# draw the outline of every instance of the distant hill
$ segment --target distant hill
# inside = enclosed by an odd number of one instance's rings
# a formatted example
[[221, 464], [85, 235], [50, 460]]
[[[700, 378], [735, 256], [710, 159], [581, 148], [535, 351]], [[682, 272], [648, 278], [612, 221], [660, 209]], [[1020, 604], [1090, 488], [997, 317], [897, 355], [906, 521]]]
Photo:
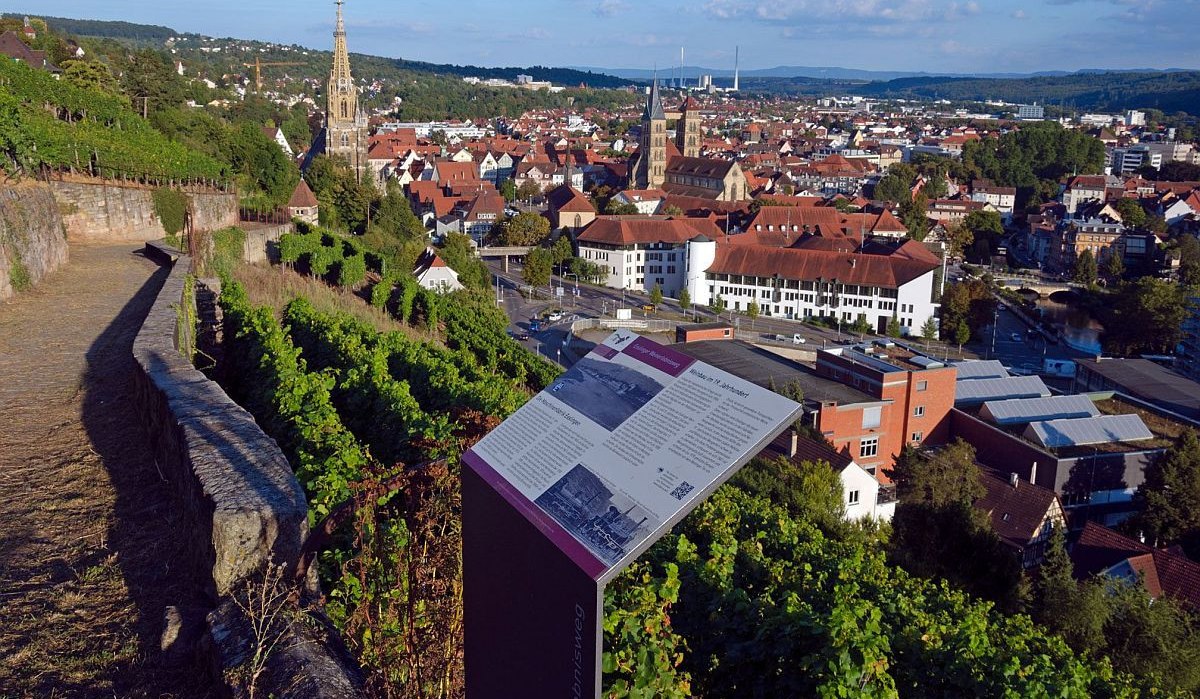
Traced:
[[[46, 21], [51, 30], [58, 33], [91, 37], [129, 40], [138, 42], [151, 41], [164, 41], [173, 36], [182, 35], [173, 29], [164, 26], [140, 24], [121, 21], [109, 21], [65, 18], [36, 15]], [[4, 17], [23, 17], [22, 13], [4, 13]]]
[[[740, 70], [740, 78], [802, 78], [865, 81], [889, 81], [898, 79], [918, 77], [958, 78], [1017, 79], [1103, 73], [1157, 73], [1180, 72], [1181, 69], [1158, 70], [1149, 68], [1128, 70], [1084, 69], [1077, 71], [1043, 71], [1031, 73], [969, 73], [910, 71], [889, 71], [858, 69], [830, 66], [778, 66], [770, 68]], [[569, 66], [576, 69], [611, 75], [632, 80], [649, 81], [656, 72], [648, 69], [618, 68], [605, 68], [590, 66]], [[685, 80], [693, 82], [701, 75], [710, 75], [716, 78], [733, 78], [734, 72], [732, 68], [714, 68], [688, 65], [682, 68], [682, 74]], [[678, 66], [670, 66], [656, 71], [660, 80], [673, 80], [681, 73]]]
[[[515, 80], [517, 75], [526, 74], [534, 78], [572, 87], [582, 84], [594, 88], [614, 88], [631, 84], [630, 80], [606, 74], [569, 69], [540, 66], [522, 67], [498, 67], [490, 68], [466, 65], [439, 64], [395, 58], [364, 55], [363, 59], [385, 61], [394, 68], [420, 73]], [[203, 38], [197, 34], [180, 32], [170, 27], [123, 22], [39, 16], [56, 32], [78, 36], [105, 38], [134, 43], [156, 42], [161, 43], [172, 37]], [[246, 40], [246, 44], [257, 48], [268, 43]], [[23, 16], [17, 13], [7, 13], [3, 16]]]
[[1020, 103], [1033, 102], [1059, 104], [1081, 111], [1120, 111], [1143, 108], [1159, 109], [1169, 114], [1180, 111], [1200, 116], [1200, 71], [1149, 72], [1090, 72], [1059, 76], [1045, 76], [1016, 79], [937, 78], [929, 77], [907, 78], [871, 83], [854, 89], [857, 94], [887, 98], [945, 99], [958, 101], [994, 99]]

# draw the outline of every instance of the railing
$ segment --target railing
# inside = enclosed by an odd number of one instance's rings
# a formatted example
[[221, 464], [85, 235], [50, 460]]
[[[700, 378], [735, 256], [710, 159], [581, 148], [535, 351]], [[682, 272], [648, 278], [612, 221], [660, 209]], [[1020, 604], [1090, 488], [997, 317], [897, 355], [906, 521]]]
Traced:
[[292, 217], [285, 209], [278, 209], [271, 211], [263, 211], [249, 208], [239, 207], [239, 219], [243, 222], [252, 222], [282, 225], [292, 223]]
[[234, 190], [228, 180], [203, 178], [172, 178], [156, 173], [141, 172], [129, 170], [119, 170], [104, 166], [78, 170], [74, 168], [58, 169], [43, 165], [29, 172], [35, 179], [46, 182], [96, 182], [118, 186], [166, 187], [192, 193], [228, 193]]
[[597, 319], [582, 319], [574, 321], [571, 326], [571, 333], [576, 335], [579, 331], [598, 329], [606, 330], [623, 329], [638, 329], [650, 332], [669, 332], [675, 329], [676, 325], [675, 321], [651, 319], [638, 319], [622, 320], [603, 318]]

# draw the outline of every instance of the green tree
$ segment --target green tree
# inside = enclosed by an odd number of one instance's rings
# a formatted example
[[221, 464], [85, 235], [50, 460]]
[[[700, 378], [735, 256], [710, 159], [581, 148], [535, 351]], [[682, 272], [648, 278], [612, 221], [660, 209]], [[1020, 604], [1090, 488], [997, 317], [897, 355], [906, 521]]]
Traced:
[[637, 215], [639, 212], [637, 206], [631, 203], [622, 203], [612, 198], [605, 208], [605, 213], [609, 215]]
[[730, 482], [735, 486], [755, 496], [762, 497], [783, 508], [794, 518], [814, 523], [827, 533], [844, 533], [848, 528], [844, 522], [845, 504], [841, 476], [825, 461], [802, 461], [798, 465], [783, 457], [772, 458], [756, 458], [735, 474]]
[[660, 213], [663, 215], [678, 218], [684, 216], [684, 212], [679, 206], [673, 205], [667, 205]]
[[1098, 273], [1096, 260], [1090, 249], [1084, 249], [1075, 260], [1072, 277], [1075, 282], [1086, 286], [1090, 288], [1096, 284]]
[[[450, 233], [445, 238], [439, 251], [442, 258], [459, 276], [459, 281], [467, 287], [473, 289], [487, 289], [491, 282], [491, 274], [484, 262], [476, 255], [474, 242], [469, 235], [458, 233]], [[406, 271], [411, 270], [412, 266], [401, 268]], [[423, 243], [420, 249], [424, 249]]]
[[558, 237], [550, 248], [553, 264], [560, 268], [574, 258], [574, 251], [571, 240], [570, 235], [564, 232]]
[[518, 199], [518, 191], [515, 182], [511, 179], [505, 179], [500, 183], [499, 192], [507, 202], [512, 202]]
[[1139, 513], [1131, 521], [1131, 530], [1144, 534], [1146, 542], [1158, 547], [1182, 543], [1194, 558], [1200, 551], [1200, 441], [1195, 430], [1187, 429], [1169, 450], [1154, 460], [1145, 468], [1145, 480], [1138, 488], [1135, 498]]
[[679, 291], [678, 301], [681, 309], [685, 314], [690, 310], [692, 301], [686, 286]]
[[953, 338], [959, 347], [960, 353], [963, 345], [970, 340], [971, 335], [971, 331], [969, 326], [965, 320], [960, 320], [954, 327], [954, 336]]
[[550, 282], [552, 271], [553, 259], [549, 250], [539, 247], [534, 247], [526, 257], [522, 273], [522, 278], [526, 283], [536, 287], [545, 285]]
[[663, 298], [663, 293], [661, 285], [656, 283], [650, 293], [650, 303], [656, 307], [662, 304]]
[[1082, 585], [1076, 582], [1073, 573], [1073, 565], [1067, 553], [1065, 530], [1057, 526], [1051, 533], [1043, 562], [1038, 571], [1033, 590], [1031, 615], [1049, 630], [1063, 638], [1075, 651], [1094, 653], [1104, 646], [1104, 625], [1109, 613], [1102, 585], [1090, 582]]
[[726, 310], [726, 304], [722, 296], [718, 295], [713, 298], [713, 299], [709, 307], [712, 313], [719, 315]]
[[1186, 287], [1152, 277], [1141, 277], [1136, 282], [1123, 285], [1113, 301], [1103, 308], [1102, 320], [1105, 330], [1103, 341], [1107, 350], [1115, 354], [1170, 353], [1182, 337], [1181, 327], [1188, 313], [1188, 299]]
[[911, 180], [906, 181], [893, 172], [889, 172], [875, 185], [874, 194], [874, 199], [884, 201], [894, 202], [901, 204], [911, 201]]
[[920, 331], [922, 339], [927, 344], [936, 339], [938, 332], [938, 327], [937, 323], [933, 317], [929, 317], [922, 326]]
[[910, 572], [923, 577], [941, 577], [971, 593], [992, 600], [1007, 611], [1017, 611], [1021, 607], [1022, 584], [1021, 567], [1012, 552], [992, 531], [988, 515], [973, 506], [985, 492], [975, 461], [975, 450], [960, 438], [936, 451], [906, 448], [888, 473], [896, 483], [899, 502], [893, 520], [889, 550], [894, 560]]
[[910, 238], [919, 242], [924, 240], [928, 233], [929, 226], [928, 211], [928, 199], [922, 191], [909, 201], [900, 205], [901, 219], [907, 229]]
[[956, 257], [963, 256], [968, 249], [974, 244], [975, 238], [974, 231], [960, 222], [951, 226], [947, 232], [948, 243], [949, 247], [949, 255]]
[[1127, 228], [1140, 229], [1145, 227], [1148, 222], [1148, 217], [1146, 212], [1137, 199], [1125, 197], [1117, 200], [1114, 205], [1114, 207], [1121, 217], [1122, 224]]
[[865, 313], [859, 313], [851, 327], [851, 331], [860, 335], [864, 335], [872, 329]]
[[530, 201], [542, 194], [542, 187], [535, 181], [526, 178], [517, 188], [517, 198], [523, 201]]
[[757, 300], [753, 299], [748, 303], [746, 310], [746, 315], [752, 320], [757, 319], [760, 314], [760, 308]]
[[182, 77], [175, 72], [173, 64], [166, 54], [148, 48], [139, 50], [125, 58], [120, 67], [121, 81], [121, 88], [131, 100], [136, 111], [151, 114], [155, 112], [180, 106], [184, 100], [186, 85]]
[[1125, 266], [1123, 262], [1122, 255], [1117, 246], [1109, 247], [1108, 254], [1105, 258], [1104, 265], [1104, 273], [1108, 280], [1113, 283], [1121, 281], [1125, 272]]
[[893, 314], [888, 322], [886, 330], [888, 337], [897, 338], [902, 337], [902, 329], [897, 315]]
[[95, 89], [105, 92], [114, 93], [119, 89], [119, 84], [107, 65], [99, 61], [69, 60], [60, 66], [63, 70], [62, 76], [64, 80], [79, 87]]
[[537, 245], [547, 238], [550, 232], [550, 224], [548, 219], [535, 212], [521, 212], [516, 215], [502, 222], [499, 227], [499, 238], [502, 244], [513, 246], [524, 246]]

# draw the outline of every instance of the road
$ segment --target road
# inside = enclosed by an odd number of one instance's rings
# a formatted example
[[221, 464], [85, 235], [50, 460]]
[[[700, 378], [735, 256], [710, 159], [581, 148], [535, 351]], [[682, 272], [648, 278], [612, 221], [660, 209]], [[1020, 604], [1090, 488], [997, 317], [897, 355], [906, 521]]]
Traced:
[[[551, 288], [562, 288], [563, 296], [552, 295], [550, 288], [541, 287], [542, 298], [530, 301], [521, 291], [529, 287], [521, 279], [522, 266], [510, 261], [508, 273], [504, 271], [500, 260], [486, 260], [493, 276], [494, 292], [510, 320], [509, 331], [517, 336], [527, 333], [531, 336], [525, 343], [528, 348], [566, 366], [571, 359], [564, 353], [559, 352], [569, 330], [571, 319], [612, 317], [617, 308], [631, 308], [635, 318], [666, 319], [682, 323], [715, 321], [718, 317], [706, 309], [695, 307], [688, 315], [675, 301], [665, 300], [656, 313], [643, 311], [640, 307], [650, 303], [649, 295], [577, 283], [573, 276], [552, 277]], [[804, 347], [819, 348], [871, 339], [873, 335], [860, 336], [851, 332], [847, 324], [840, 330], [823, 328], [798, 321], [780, 318], [762, 317], [751, 319], [743, 315], [725, 312], [719, 318], [734, 325], [740, 338], [750, 341], [772, 341], [777, 334], [790, 338], [797, 334], [804, 338]], [[562, 309], [564, 320], [546, 325], [537, 333], [530, 333], [530, 318], [548, 311]]]
[[[1047, 343], [1040, 333], [1030, 337], [1027, 331], [1029, 327], [1015, 314], [1008, 310], [999, 310], [996, 316], [996, 324], [987, 326], [981, 334], [983, 338], [968, 345], [979, 357], [997, 359], [1010, 368], [1026, 370], [1041, 370], [1045, 358], [1076, 360], [1090, 355], [1074, 350], [1062, 343]], [[1013, 339], [1015, 334], [1020, 339]]]

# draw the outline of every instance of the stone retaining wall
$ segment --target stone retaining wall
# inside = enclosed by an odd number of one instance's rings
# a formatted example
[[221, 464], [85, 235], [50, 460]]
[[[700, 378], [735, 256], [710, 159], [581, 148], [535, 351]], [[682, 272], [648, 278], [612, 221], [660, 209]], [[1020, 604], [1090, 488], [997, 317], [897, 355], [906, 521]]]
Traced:
[[34, 286], [46, 275], [68, 261], [68, 250], [63, 220], [51, 190], [46, 185], [27, 182], [19, 185], [0, 188], [0, 301], [13, 296], [21, 285]]
[[209, 593], [213, 609], [207, 615], [207, 649], [234, 696], [315, 697], [361, 697], [362, 678], [341, 642], [320, 612], [291, 606], [280, 612], [281, 638], [251, 692], [247, 685], [247, 665], [264, 643], [242, 605], [238, 604], [272, 566], [282, 566], [282, 580], [289, 585], [308, 529], [308, 509], [304, 494], [279, 446], [259, 428], [251, 415], [228, 397], [220, 386], [193, 367], [189, 358], [192, 329], [178, 329], [179, 319], [196, 317], [180, 310], [195, 303], [185, 295], [192, 260], [162, 244], [147, 244], [147, 256], [174, 265], [133, 344], [133, 354], [141, 370], [136, 374], [137, 406], [162, 475], [173, 484], [179, 505], [186, 511], [195, 580]]
[[[52, 181], [50, 184], [59, 203], [66, 226], [68, 239], [73, 242], [113, 241], [117, 240], [150, 241], [163, 238], [166, 234], [156, 215], [153, 199], [154, 188], [137, 185], [127, 185], [106, 181]], [[210, 231], [236, 225], [239, 219], [237, 195], [232, 193], [184, 191], [192, 204], [194, 228], [199, 231]]]

